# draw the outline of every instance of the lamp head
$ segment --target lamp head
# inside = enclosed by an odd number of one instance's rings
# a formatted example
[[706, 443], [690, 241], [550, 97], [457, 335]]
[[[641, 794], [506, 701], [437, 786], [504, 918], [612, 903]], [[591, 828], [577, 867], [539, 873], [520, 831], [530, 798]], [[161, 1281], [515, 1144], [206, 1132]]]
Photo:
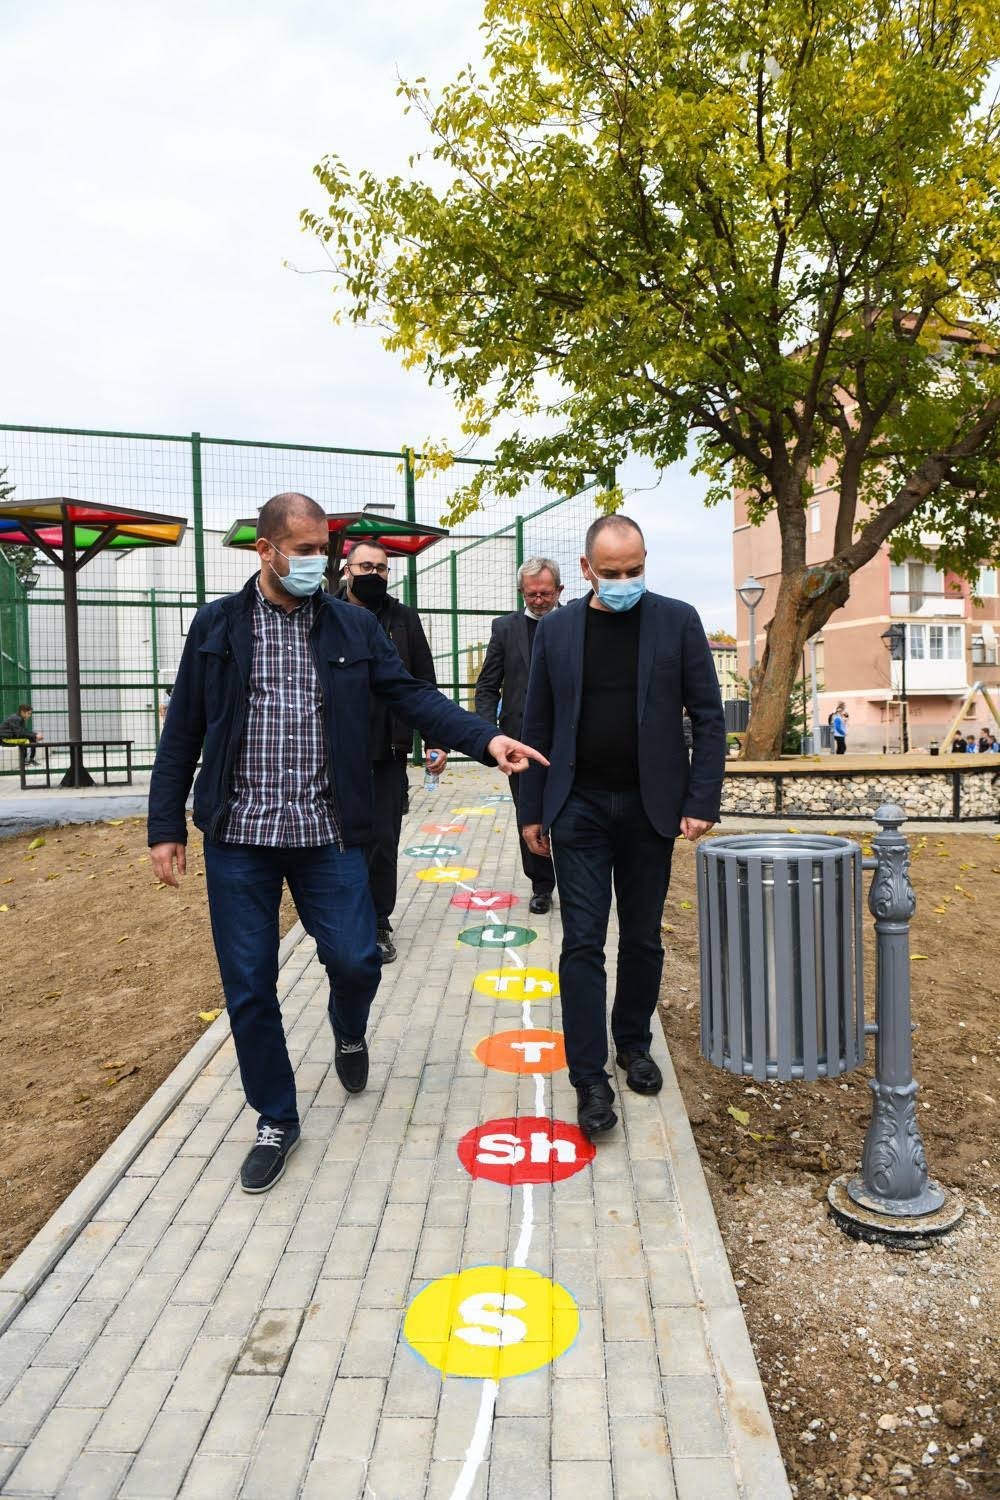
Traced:
[[737, 594], [747, 609], [754, 609], [760, 603], [765, 591], [764, 586], [751, 573], [736, 590]]

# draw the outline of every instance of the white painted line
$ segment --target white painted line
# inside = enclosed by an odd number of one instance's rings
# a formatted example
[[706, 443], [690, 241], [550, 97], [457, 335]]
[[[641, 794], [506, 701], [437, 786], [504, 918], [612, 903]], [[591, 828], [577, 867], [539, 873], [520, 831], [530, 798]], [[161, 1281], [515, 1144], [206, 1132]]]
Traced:
[[533, 1230], [533, 1187], [530, 1183], [522, 1184], [522, 1220], [520, 1233], [513, 1260], [513, 1265], [519, 1268], [526, 1267]]
[[535, 1113], [537, 1117], [543, 1117], [545, 1109], [545, 1076], [540, 1073], [535, 1075]]
[[465, 1456], [464, 1462], [451, 1495], [451, 1500], [468, 1500], [477, 1477], [478, 1471], [485, 1458], [491, 1436], [495, 1405], [500, 1384], [495, 1380], [485, 1380], [483, 1384], [481, 1400], [471, 1440]]

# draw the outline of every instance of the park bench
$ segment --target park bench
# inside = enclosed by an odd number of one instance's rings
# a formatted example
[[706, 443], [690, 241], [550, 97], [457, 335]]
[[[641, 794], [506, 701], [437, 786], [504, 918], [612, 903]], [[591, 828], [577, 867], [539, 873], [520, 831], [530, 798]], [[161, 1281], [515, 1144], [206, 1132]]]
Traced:
[[[80, 786], [93, 784], [93, 779], [84, 762], [88, 752], [99, 750], [101, 755], [100, 775], [104, 785], [131, 785], [133, 781], [132, 760], [133, 741], [126, 739], [96, 739], [52, 741], [46, 740], [36, 743], [36, 762], [27, 764], [27, 745], [19, 745], [19, 768], [21, 789], [28, 789], [28, 777], [36, 776], [44, 779], [45, 788], [51, 788], [53, 775], [61, 778], [57, 785]], [[69, 766], [51, 765], [51, 751], [69, 751]], [[109, 750], [124, 750], [125, 766], [109, 764]]]

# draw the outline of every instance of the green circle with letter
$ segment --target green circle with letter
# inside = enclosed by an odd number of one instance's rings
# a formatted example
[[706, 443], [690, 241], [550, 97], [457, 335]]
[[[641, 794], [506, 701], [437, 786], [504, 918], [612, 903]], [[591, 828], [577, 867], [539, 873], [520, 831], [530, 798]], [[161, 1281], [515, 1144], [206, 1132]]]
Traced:
[[500, 922], [466, 929], [458, 934], [458, 941], [473, 947], [493, 949], [514, 948], [528, 945], [536, 940], [537, 932], [529, 928], [504, 924]]

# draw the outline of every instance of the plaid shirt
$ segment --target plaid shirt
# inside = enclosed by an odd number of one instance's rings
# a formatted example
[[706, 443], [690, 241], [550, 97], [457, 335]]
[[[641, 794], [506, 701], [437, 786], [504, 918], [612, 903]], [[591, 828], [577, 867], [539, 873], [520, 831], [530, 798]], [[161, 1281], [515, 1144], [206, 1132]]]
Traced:
[[321, 713], [321, 693], [309, 642], [318, 597], [313, 595], [292, 611], [286, 611], [265, 598], [258, 581], [252, 615], [253, 648], [246, 721], [233, 776], [231, 805], [220, 837], [223, 842], [272, 847], [317, 847], [341, 841], [333, 810]]

